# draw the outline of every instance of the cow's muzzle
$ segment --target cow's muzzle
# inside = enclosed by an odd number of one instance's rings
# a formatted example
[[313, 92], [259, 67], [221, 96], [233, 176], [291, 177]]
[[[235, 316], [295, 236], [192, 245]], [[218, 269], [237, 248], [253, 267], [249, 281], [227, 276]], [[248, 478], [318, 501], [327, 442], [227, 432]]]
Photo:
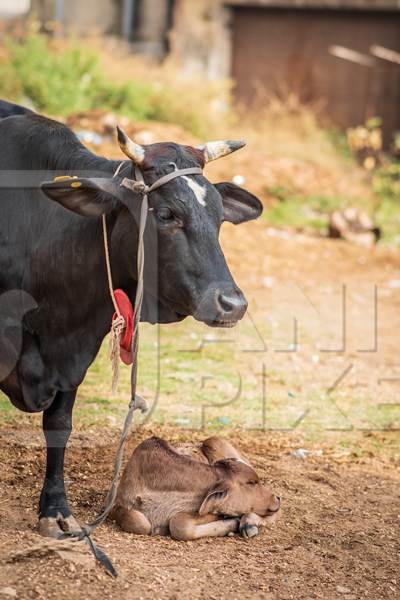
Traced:
[[215, 327], [233, 327], [245, 315], [248, 304], [246, 299], [243, 294], [238, 288], [227, 287], [221, 288], [208, 289], [203, 296], [201, 301], [193, 315], [197, 320], [205, 322], [207, 325]]

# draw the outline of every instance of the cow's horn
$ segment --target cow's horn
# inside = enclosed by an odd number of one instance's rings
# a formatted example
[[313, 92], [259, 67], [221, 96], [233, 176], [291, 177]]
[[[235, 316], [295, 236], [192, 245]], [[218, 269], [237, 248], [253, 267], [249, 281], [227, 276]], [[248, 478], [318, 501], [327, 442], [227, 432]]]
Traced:
[[145, 156], [145, 149], [141, 145], [137, 144], [131, 140], [127, 134], [123, 130], [123, 129], [117, 126], [118, 137], [118, 141], [121, 148], [125, 155], [129, 157], [135, 164], [139, 165], [143, 163]]
[[214, 141], [206, 143], [205, 145], [197, 146], [197, 148], [203, 151], [206, 163], [210, 162], [217, 159], [227, 155], [245, 146], [246, 142], [242, 140], [226, 140], [222, 141]]

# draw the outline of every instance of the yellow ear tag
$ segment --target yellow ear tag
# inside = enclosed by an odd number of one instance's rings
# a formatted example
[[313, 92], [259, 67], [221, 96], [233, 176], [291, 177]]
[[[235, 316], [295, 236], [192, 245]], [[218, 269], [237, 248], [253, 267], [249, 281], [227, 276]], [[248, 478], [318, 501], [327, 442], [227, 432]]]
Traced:
[[78, 188], [82, 186], [82, 183], [78, 181], [76, 182], [71, 183], [71, 188]]
[[60, 181], [64, 181], [72, 179], [77, 179], [77, 176], [62, 175], [64, 176], [59, 176], [55, 177], [53, 181], [55, 182]]

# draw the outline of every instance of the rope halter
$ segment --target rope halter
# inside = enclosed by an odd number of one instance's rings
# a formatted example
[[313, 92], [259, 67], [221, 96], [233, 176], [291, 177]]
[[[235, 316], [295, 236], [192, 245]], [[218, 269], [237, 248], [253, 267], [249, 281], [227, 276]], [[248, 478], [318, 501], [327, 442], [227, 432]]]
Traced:
[[[138, 279], [137, 290], [134, 309], [134, 322], [133, 345], [137, 332], [138, 324], [140, 320], [141, 309], [143, 297], [143, 275], [144, 259], [143, 238], [144, 230], [146, 225], [148, 208], [148, 194], [159, 188], [169, 182], [178, 177], [190, 175], [203, 175], [203, 170], [199, 167], [193, 167], [182, 169], [177, 169], [170, 173], [161, 177], [149, 186], [145, 183], [142, 172], [137, 165], [135, 169], [136, 180], [131, 179], [124, 177], [120, 186], [142, 195], [142, 208], [140, 222], [140, 229], [142, 232], [139, 236], [138, 267]], [[108, 282], [111, 299], [117, 316], [112, 320], [109, 350], [110, 359], [112, 363], [112, 393], [116, 392], [119, 378], [119, 353], [121, 337], [126, 327], [125, 319], [121, 313], [115, 297], [112, 275], [108, 239], [106, 216], [102, 216], [105, 257], [106, 261]], [[113, 176], [114, 179], [120, 172], [122, 168], [128, 161], [123, 161], [119, 165]], [[134, 361], [136, 361], [136, 355], [132, 347]]]

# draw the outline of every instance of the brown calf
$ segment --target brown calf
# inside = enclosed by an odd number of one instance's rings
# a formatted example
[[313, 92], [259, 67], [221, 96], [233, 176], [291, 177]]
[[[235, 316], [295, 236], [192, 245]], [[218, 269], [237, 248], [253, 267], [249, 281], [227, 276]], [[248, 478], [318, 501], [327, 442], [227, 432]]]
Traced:
[[280, 499], [266, 486], [261, 485], [258, 476], [247, 460], [228, 442], [216, 437], [208, 438], [197, 448], [176, 448], [160, 438], [152, 437], [139, 445], [134, 451], [126, 467], [121, 480], [112, 516], [124, 531], [143, 535], [169, 534], [176, 540], [191, 540], [207, 536], [222, 536], [238, 531], [245, 537], [252, 537], [258, 533], [258, 528], [274, 520], [280, 508]]

